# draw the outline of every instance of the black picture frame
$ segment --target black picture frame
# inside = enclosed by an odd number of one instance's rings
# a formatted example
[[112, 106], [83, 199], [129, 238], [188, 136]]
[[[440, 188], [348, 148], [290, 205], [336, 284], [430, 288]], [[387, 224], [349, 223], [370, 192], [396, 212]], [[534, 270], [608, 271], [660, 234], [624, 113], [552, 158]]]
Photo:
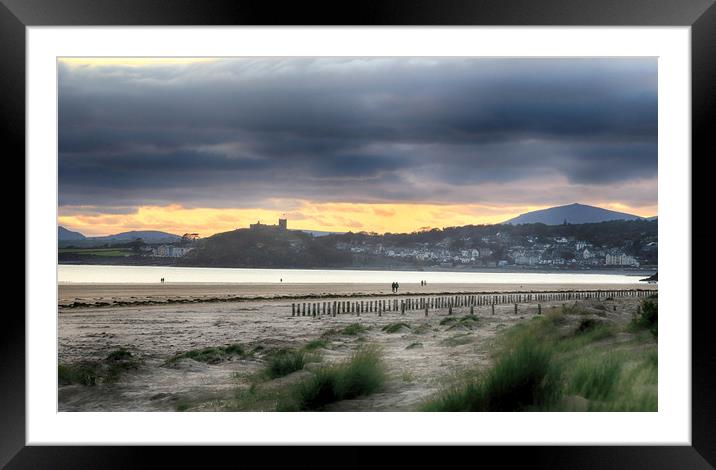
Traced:
[[[233, 25], [489, 25], [638, 26], [691, 26], [692, 108], [692, 165], [698, 154], [701, 161], [714, 151], [712, 131], [708, 124], [708, 112], [716, 107], [716, 7], [713, 0], [522, 0], [363, 1], [349, 4], [343, 2], [321, 3], [252, 1], [150, 0], [0, 0], [0, 105], [7, 156], [25, 154], [25, 28], [29, 26], [184, 25], [190, 26]], [[528, 462], [531, 467], [568, 468], [712, 468], [716, 463], [716, 373], [716, 357], [706, 316], [695, 314], [692, 318], [692, 446], [569, 446], [521, 447], [513, 451], [497, 447], [481, 447], [479, 461], [488, 462], [494, 455], [507, 467], [517, 461]], [[232, 452], [231, 448], [211, 449], [128, 447], [38, 447], [25, 445], [25, 328], [23, 315], [5, 313], [5, 328], [0, 329], [0, 467], [13, 468], [121, 468], [151, 465], [170, 454], [187, 464], [194, 461], [208, 464]], [[341, 453], [340, 464], [364, 465], [371, 460], [363, 449], [333, 449]], [[417, 447], [402, 455], [404, 465], [420, 461], [426, 449]], [[275, 453], [298, 463], [306, 449], [293, 449], [285, 453]], [[247, 459], [246, 449], [242, 449], [242, 458]]]

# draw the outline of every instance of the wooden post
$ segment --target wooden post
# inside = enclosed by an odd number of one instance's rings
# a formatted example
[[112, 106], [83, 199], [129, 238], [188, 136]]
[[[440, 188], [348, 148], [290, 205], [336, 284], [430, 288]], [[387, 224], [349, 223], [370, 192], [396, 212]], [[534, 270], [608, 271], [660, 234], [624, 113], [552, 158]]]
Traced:
[[539, 304], [537, 305], [538, 309], [538, 315], [541, 315], [541, 304]]
[[514, 305], [514, 311], [516, 315], [518, 312], [518, 306], [516, 302]]
[[295, 303], [292, 303], [292, 317], [295, 316]]
[[471, 305], [470, 308], [470, 315], [474, 315], [474, 305]]
[[452, 315], [452, 301], [450, 301], [448, 305], [448, 315]]
[[492, 311], [492, 315], [495, 315], [495, 306], [494, 301], [491, 305]]
[[429, 316], [428, 315], [428, 305], [426, 302], [425, 307], [425, 317]]

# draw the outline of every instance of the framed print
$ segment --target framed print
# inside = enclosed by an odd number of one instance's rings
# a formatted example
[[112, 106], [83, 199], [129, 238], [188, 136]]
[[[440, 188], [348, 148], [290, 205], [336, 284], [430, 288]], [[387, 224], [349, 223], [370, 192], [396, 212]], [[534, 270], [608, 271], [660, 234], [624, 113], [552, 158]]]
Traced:
[[26, 317], [11, 317], [2, 339], [11, 361], [3, 365], [2, 463], [12, 468], [87, 464], [108, 457], [120, 467], [136, 457], [136, 449], [68, 448], [79, 445], [479, 445], [498, 456], [502, 445], [522, 445], [520, 456], [541, 465], [629, 467], [637, 459], [653, 468], [710, 468], [716, 453], [709, 437], [713, 423], [713, 354], [704, 320], [691, 305], [692, 153], [705, 153], [709, 140], [705, 120], [713, 95], [716, 9], [710, 1], [648, 5], [643, 2], [514, 3], [364, 6], [350, 16], [327, 9], [289, 7], [277, 13], [252, 1], [211, 5], [177, 1], [170, 13], [154, 4], [4, 1], [2, 8], [3, 102], [12, 144], [26, 156]]

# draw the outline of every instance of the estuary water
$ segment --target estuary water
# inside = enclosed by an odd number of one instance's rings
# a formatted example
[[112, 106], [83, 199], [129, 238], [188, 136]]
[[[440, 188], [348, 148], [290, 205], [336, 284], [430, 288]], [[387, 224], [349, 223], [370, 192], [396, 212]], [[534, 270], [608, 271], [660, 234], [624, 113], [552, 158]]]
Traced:
[[479, 272], [415, 271], [289, 269], [204, 268], [188, 267], [76, 265], [58, 265], [58, 282], [62, 284], [158, 284], [163, 277], [166, 283], [217, 284], [225, 283], [234, 284], [270, 284], [274, 283], [309, 284], [334, 284], [353, 283], [357, 284], [388, 283], [395, 281], [402, 283], [418, 283], [422, 280], [438, 284], [632, 284], [649, 275], [645, 273], [635, 275], [606, 273], [562, 272], [549, 273], [541, 272], [505, 272], [501, 271]]

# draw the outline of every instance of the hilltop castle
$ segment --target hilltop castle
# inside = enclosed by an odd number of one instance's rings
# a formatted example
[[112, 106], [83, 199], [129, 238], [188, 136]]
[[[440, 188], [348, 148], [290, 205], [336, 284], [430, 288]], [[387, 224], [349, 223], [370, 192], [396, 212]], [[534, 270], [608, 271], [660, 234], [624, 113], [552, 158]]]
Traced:
[[250, 224], [250, 229], [254, 230], [259, 229], [268, 229], [287, 230], [287, 218], [278, 218], [278, 225], [274, 225], [262, 224], [259, 219], [256, 224]]

